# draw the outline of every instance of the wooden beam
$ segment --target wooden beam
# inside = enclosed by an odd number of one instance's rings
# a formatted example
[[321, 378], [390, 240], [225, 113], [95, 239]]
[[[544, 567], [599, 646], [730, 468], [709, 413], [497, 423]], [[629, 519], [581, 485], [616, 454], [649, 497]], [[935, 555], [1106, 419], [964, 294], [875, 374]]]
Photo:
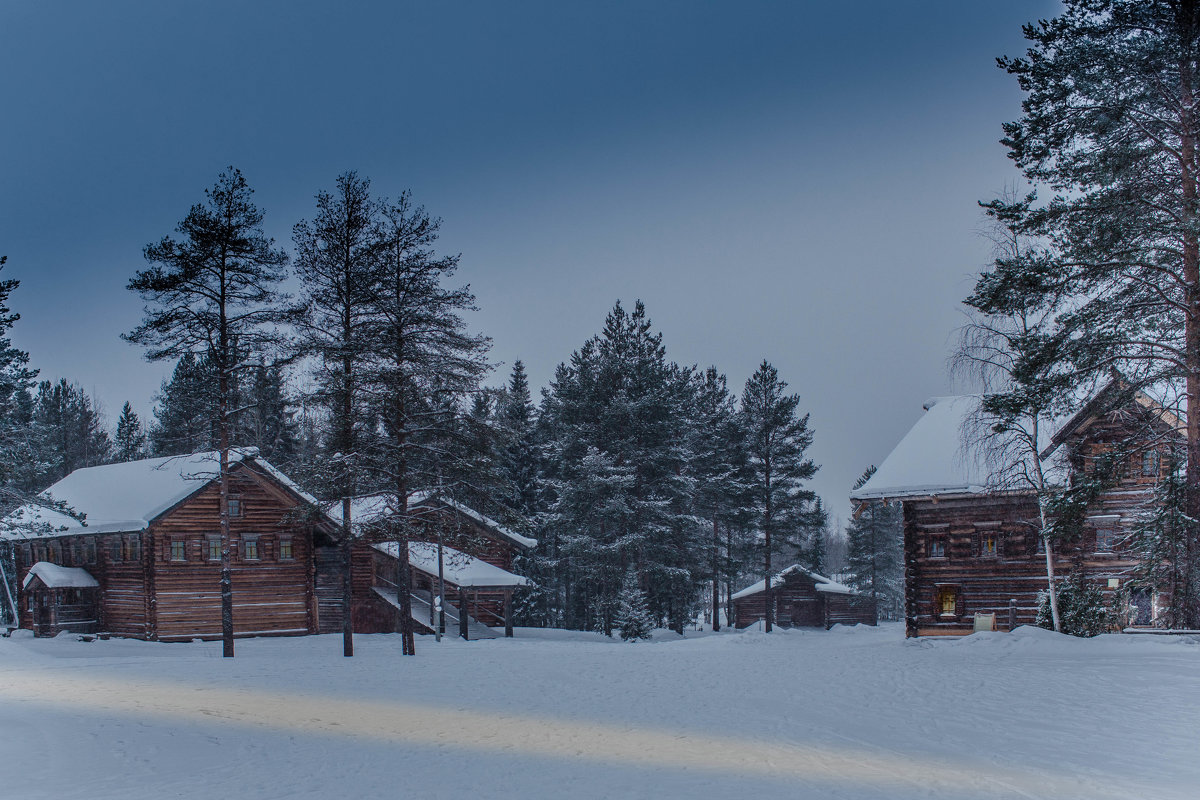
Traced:
[[512, 591], [506, 591], [504, 594], [504, 612], [505, 634], [506, 638], [512, 638], [514, 634], [513, 628], [512, 611]]

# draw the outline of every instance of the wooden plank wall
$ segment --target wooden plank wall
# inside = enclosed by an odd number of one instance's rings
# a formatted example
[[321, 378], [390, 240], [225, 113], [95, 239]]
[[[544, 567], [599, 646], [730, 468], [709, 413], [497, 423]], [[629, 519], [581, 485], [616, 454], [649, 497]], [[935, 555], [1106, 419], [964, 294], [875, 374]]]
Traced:
[[[998, 628], [1008, 628], [1010, 601], [1016, 600], [1016, 625], [1035, 622], [1039, 593], [1047, 589], [1045, 555], [1038, 552], [1039, 527], [1036, 500], [1031, 496], [975, 495], [955, 498], [905, 500], [906, 611], [909, 635], [940, 635], [972, 632], [974, 613], [996, 613]], [[1103, 494], [1089, 511], [1089, 522], [1079, 538], [1055, 545], [1055, 575], [1063, 578], [1073, 569], [1081, 569], [1110, 596], [1109, 579], [1115, 579], [1122, 585], [1132, 577], [1138, 563], [1120, 544], [1132, 532], [1135, 519], [1148, 509], [1153, 500], [1154, 485], [1161, 475], [1141, 475], [1141, 454], [1135, 446], [1117, 484]], [[1129, 414], [1116, 414], [1093, 422], [1066, 444], [1074, 470], [1085, 470], [1101, 455], [1117, 446], [1128, 447], [1133, 438], [1149, 430], [1154, 447], [1162, 447], [1163, 431], [1143, 427], [1131, 428]], [[940, 586], [954, 587], [959, 595], [955, 613], [945, 616], [935, 607]], [[1097, 552], [1097, 529], [1116, 530], [1118, 544], [1111, 553]], [[998, 543], [994, 557], [983, 553], [982, 538], [994, 534]], [[933, 557], [933, 541], [941, 541], [945, 556]]]
[[[235, 468], [231, 493], [240, 495], [244, 514], [231, 520], [231, 535], [234, 545], [231, 575], [234, 604], [234, 635], [281, 635], [317, 632], [318, 601], [314, 589], [315, 558], [311, 532], [287, 519], [293, 506]], [[212, 484], [154, 523], [152, 556], [156, 602], [152, 633], [160, 640], [220, 637], [221, 633], [220, 612], [220, 561], [208, 560], [208, 537], [219, 535], [219, 489]], [[257, 535], [260, 559], [245, 559], [244, 538]], [[171, 542], [183, 540], [187, 561], [171, 560]], [[281, 558], [280, 541], [287, 536], [292, 540], [292, 559]]]

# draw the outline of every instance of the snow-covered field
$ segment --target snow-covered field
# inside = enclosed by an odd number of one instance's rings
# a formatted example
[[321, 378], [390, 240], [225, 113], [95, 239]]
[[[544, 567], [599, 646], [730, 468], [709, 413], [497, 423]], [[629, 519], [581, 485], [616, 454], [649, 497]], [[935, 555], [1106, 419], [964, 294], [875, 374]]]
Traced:
[[417, 658], [401, 658], [395, 636], [358, 636], [358, 657], [343, 659], [335, 636], [239, 641], [236, 660], [220, 659], [220, 643], [159, 644], [130, 641], [35, 640], [19, 633], [0, 643], [0, 799], [124, 798], [657, 798], [830, 798], [1119, 797], [1200, 798], [1200, 637], [1108, 636], [1083, 641], [1028, 628], [949, 641], [905, 641], [898, 625], [869, 628], [659, 637], [633, 645], [578, 632], [518, 630], [518, 639], [468, 642], [419, 638]]

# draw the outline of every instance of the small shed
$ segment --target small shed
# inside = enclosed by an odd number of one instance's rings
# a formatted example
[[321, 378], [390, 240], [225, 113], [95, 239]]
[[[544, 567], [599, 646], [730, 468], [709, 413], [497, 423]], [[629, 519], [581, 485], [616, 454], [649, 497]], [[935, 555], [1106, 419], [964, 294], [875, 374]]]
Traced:
[[22, 585], [33, 619], [34, 636], [52, 637], [63, 631], [77, 633], [95, 633], [99, 627], [100, 593], [98, 581], [84, 569], [60, 566], [46, 561], [39, 561], [30, 568]]
[[[859, 594], [843, 584], [794, 564], [781, 571], [771, 579], [775, 610], [774, 622], [781, 627], [819, 627], [828, 628], [835, 624], [877, 624], [877, 604], [873, 598]], [[765, 618], [766, 607], [765, 581], [760, 581], [732, 595], [735, 627], [741, 629]]]

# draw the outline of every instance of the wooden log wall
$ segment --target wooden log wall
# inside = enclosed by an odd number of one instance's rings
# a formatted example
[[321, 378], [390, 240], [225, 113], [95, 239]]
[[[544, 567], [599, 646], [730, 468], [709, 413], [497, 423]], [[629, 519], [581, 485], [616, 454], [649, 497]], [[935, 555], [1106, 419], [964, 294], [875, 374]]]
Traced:
[[[282, 494], [243, 472], [244, 467], [233, 470], [231, 493], [241, 497], [242, 516], [231, 519], [233, 612], [235, 635], [292, 635], [318, 632], [319, 603], [314, 590], [315, 556], [311, 531], [288, 519], [293, 506]], [[166, 640], [221, 637], [220, 605], [220, 560], [209, 559], [209, 538], [219, 538], [219, 491], [215, 482], [152, 524], [155, 610], [153, 622], [155, 638]], [[251, 538], [257, 541], [258, 559], [249, 558], [246, 544]], [[183, 543], [185, 561], [173, 560], [173, 544]], [[285, 541], [291, 541], [290, 557], [286, 554]]]
[[[818, 592], [814, 581], [806, 575], [788, 574], [781, 585], [772, 585], [775, 607], [775, 623], [781, 627], [829, 627], [835, 624], [877, 624], [874, 600], [853, 595]], [[744, 628], [765, 617], [766, 605], [766, 592], [757, 593], [734, 600], [735, 628]]]

